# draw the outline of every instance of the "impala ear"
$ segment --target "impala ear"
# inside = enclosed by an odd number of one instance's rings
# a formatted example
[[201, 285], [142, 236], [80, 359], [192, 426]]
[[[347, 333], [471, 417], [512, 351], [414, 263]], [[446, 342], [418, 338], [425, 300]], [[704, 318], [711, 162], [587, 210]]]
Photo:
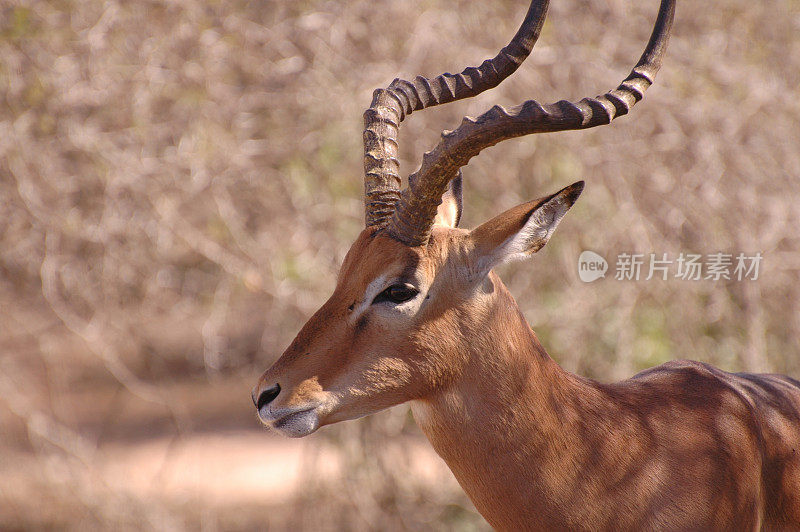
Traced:
[[550, 196], [522, 204], [503, 213], [478, 227], [469, 234], [475, 246], [473, 250], [474, 258], [472, 262], [482, 274], [499, 264], [527, 258], [545, 245], [560, 221], [582, 192], [584, 185], [584, 181], [579, 181]]
[[449, 184], [447, 189], [442, 197], [442, 203], [438, 206], [434, 224], [446, 227], [453, 228], [457, 227], [460, 221], [462, 210], [462, 172], [459, 170], [458, 174]]

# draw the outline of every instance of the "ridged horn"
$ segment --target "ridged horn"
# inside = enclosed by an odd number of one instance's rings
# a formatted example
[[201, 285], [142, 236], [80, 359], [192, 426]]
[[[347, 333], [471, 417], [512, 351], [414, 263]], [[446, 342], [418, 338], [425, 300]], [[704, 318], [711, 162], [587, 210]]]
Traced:
[[628, 77], [614, 90], [595, 98], [586, 98], [576, 103], [564, 100], [545, 106], [531, 99], [511, 109], [495, 106], [477, 118], [465, 117], [459, 127], [452, 131], [444, 132], [437, 146], [425, 154], [420, 169], [409, 177], [409, 183], [397, 202], [392, 220], [387, 229], [392, 236], [410, 246], [419, 246], [427, 243], [438, 206], [449, 182], [468, 161], [486, 148], [504, 140], [529, 134], [589, 128], [610, 123], [616, 117], [626, 114], [643, 96], [645, 91], [651, 86], [660, 67], [670, 34], [675, 8], [675, 0], [662, 0], [656, 22], [646, 49]]
[[401, 182], [399, 171], [397, 138], [400, 124], [406, 116], [417, 110], [474, 96], [494, 87], [514, 72], [529, 54], [540, 34], [550, 0], [533, 0], [519, 29], [509, 44], [500, 51], [494, 58], [485, 60], [479, 67], [468, 67], [459, 74], [444, 73], [432, 79], [419, 76], [410, 81], [395, 79], [388, 88], [375, 90], [370, 107], [364, 112], [365, 186], [365, 222], [367, 227], [386, 225], [390, 219], [400, 196]]

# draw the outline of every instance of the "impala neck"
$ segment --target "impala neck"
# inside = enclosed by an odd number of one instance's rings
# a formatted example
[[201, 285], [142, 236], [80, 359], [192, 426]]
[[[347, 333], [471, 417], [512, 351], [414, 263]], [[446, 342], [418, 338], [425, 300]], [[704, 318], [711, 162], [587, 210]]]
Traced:
[[[546, 523], [551, 518], [569, 522], [568, 516], [555, 515], [567, 501], [558, 500], [563, 494], [563, 489], [553, 483], [566, 477], [563, 471], [573, 459], [575, 445], [581, 446], [587, 431], [595, 426], [585, 405], [587, 401], [601, 402], [607, 400], [595, 384], [562, 370], [546, 353], [507, 290], [496, 276], [491, 276], [495, 288], [493, 304], [481, 323], [469, 325], [470, 337], [463, 339], [462, 349], [469, 353], [469, 361], [459, 379], [447, 389], [412, 403], [415, 418], [437, 452], [446, 462], [479, 511], [498, 529], [528, 528], [532, 522]], [[519, 510], [510, 515], [508, 509], [516, 503]]]

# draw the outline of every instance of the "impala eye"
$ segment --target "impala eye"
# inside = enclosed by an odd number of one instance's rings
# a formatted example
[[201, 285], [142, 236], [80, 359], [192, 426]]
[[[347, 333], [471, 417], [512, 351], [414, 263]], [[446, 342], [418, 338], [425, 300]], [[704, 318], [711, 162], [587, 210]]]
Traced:
[[373, 300], [373, 304], [385, 301], [389, 301], [396, 304], [402, 303], [410, 300], [416, 296], [419, 292], [415, 287], [409, 284], [396, 284], [389, 287], [382, 292]]

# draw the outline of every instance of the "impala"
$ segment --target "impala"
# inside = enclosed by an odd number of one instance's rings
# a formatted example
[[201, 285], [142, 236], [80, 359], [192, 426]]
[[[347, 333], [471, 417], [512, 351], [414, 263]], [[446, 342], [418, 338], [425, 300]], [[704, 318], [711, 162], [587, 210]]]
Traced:
[[409, 401], [416, 421], [482, 515], [495, 528], [505, 530], [800, 530], [800, 382], [784, 376], [728, 373], [699, 362], [673, 361], [614, 384], [603, 384], [565, 372], [549, 357], [493, 269], [498, 264], [528, 257], [543, 247], [584, 188], [581, 181], [543, 198], [519, 205], [470, 231], [457, 228], [461, 212], [461, 168], [480, 151], [503, 140], [527, 134], [586, 128], [608, 123], [640, 100], [660, 67], [674, 13], [674, 0], [662, 0], [651, 38], [638, 64], [617, 89], [596, 98], [542, 105], [532, 100], [510, 109], [495, 106], [476, 119], [467, 118], [453, 131], [445, 133], [401, 191], [396, 141], [400, 122], [413, 111], [475, 95], [500, 83], [528, 56], [541, 30], [549, 1], [534, 0], [516, 36], [496, 57], [457, 75], [397, 80], [376, 92], [364, 116], [366, 226], [344, 259], [333, 295], [310, 319], [278, 361], [262, 375], [252, 393], [261, 422], [288, 436], [303, 437], [328, 424], [357, 418]]

